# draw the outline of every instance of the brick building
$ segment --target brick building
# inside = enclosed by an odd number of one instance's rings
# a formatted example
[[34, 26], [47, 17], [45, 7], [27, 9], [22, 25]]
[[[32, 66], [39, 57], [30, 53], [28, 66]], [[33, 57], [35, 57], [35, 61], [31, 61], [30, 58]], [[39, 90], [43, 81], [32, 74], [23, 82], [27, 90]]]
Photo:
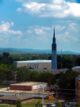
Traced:
[[41, 82], [24, 82], [20, 83], [12, 84], [10, 86], [10, 90], [16, 90], [29, 91], [41, 90], [42, 88], [42, 90], [47, 88], [47, 83]]
[[80, 102], [80, 74], [76, 79], [76, 85], [75, 83], [76, 87], [76, 101]]

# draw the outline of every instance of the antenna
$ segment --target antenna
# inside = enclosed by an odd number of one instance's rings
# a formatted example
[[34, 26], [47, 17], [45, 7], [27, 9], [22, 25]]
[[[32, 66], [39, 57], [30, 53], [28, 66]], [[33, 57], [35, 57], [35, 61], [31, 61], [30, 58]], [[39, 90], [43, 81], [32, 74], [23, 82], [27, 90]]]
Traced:
[[61, 69], [62, 67], [62, 49], [61, 51]]

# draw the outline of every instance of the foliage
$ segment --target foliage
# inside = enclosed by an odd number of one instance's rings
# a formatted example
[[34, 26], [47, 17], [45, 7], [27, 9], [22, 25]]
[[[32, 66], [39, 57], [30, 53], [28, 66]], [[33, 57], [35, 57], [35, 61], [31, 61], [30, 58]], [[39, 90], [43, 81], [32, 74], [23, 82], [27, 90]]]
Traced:
[[71, 99], [75, 97], [75, 80], [76, 78], [80, 73], [69, 70], [70, 71], [68, 71], [65, 73], [61, 73], [57, 75], [56, 76], [57, 80], [58, 79], [57, 83], [60, 89], [60, 94], [61, 92], [62, 97], [64, 97], [68, 99]]
[[39, 81], [46, 82], [48, 83], [48, 85], [54, 84], [55, 82], [55, 77], [53, 73], [49, 72], [41, 72], [39, 76]]
[[60, 102], [56, 102], [56, 106], [58, 107], [62, 107], [62, 103]]
[[80, 107], [80, 102], [77, 102], [77, 103], [76, 107]]
[[[13, 64], [15, 60], [16, 61], [19, 60], [17, 61], [22, 60], [28, 60], [41, 59], [51, 59], [51, 54], [35, 54], [27, 53], [23, 54], [25, 53], [21, 54], [11, 54], [7, 52], [5, 52], [1, 54], [0, 57], [0, 63], [3, 64], [1, 63], [6, 64]], [[80, 55], [57, 55], [58, 68], [71, 68], [71, 67], [80, 65]]]
[[4, 52], [1, 56], [0, 54], [0, 63], [3, 64], [13, 64], [14, 60], [13, 59], [8, 52]]
[[55, 76], [50, 72], [46, 72], [42, 71], [44, 72], [40, 72], [32, 70], [31, 70], [25, 67], [21, 67], [17, 69], [17, 81], [33, 81], [46, 82], [49, 84], [54, 84], [55, 82]]
[[50, 56], [50, 54], [34, 54], [28, 53], [30, 54], [26, 53], [24, 54], [11, 54], [11, 56], [15, 61], [18, 60], [28, 60], [41, 59], [51, 59]]
[[[58, 68], [73, 68], [71, 67], [76, 66], [80, 65], [80, 55], [57, 55]], [[12, 59], [16, 60], [14, 61], [21, 60], [28, 60], [41, 59], [51, 59], [51, 54], [30, 54], [26, 53], [28, 54], [24, 53], [26, 54], [11, 54]]]
[[16, 107], [22, 107], [21, 101], [19, 100], [17, 100], [16, 105]]
[[1, 81], [5, 82], [3, 81], [8, 81], [13, 79], [13, 69], [12, 71], [13, 66], [5, 64], [0, 64], [0, 83]]

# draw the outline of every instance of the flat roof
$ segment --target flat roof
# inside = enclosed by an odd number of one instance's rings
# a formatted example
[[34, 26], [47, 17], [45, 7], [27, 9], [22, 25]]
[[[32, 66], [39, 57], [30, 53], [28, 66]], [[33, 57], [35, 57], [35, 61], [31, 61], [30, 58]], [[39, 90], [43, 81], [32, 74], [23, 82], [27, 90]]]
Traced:
[[15, 61], [18, 63], [51, 63], [51, 60], [27, 60], [25, 61]]
[[10, 95], [3, 95], [5, 96], [0, 96], [0, 100], [4, 100], [15, 101], [19, 99], [20, 100], [26, 100], [34, 97], [30, 96], [22, 96], [18, 98], [18, 96], [16, 95], [8, 96]]
[[32, 86], [33, 85], [46, 84], [48, 83], [42, 82], [23, 82], [19, 83], [11, 84], [12, 85], [18, 85], [25, 86], [23, 85], [27, 86], [31, 86], [30, 85]]
[[75, 66], [73, 67], [71, 68], [73, 69], [80, 69], [80, 66]]
[[[49, 94], [49, 92], [46, 92], [44, 89], [44, 93], [43, 92], [43, 90], [35, 90], [29, 91], [25, 90], [27, 91], [17, 90], [12, 90], [8, 89], [10, 90], [4, 89], [2, 90], [0, 90], [0, 95], [4, 95], [4, 94], [9, 96], [14, 95], [19, 95], [17, 94], [24, 95], [28, 95], [26, 94], [30, 95], [28, 94]], [[54, 92], [53, 93], [54, 95]]]

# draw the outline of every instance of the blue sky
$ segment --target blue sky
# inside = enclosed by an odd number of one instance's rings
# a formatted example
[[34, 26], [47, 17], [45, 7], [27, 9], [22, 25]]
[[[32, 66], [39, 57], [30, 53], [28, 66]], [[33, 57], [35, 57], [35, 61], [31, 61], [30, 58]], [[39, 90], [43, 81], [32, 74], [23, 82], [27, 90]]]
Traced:
[[80, 52], [80, 0], [0, 0], [1, 1], [0, 4], [0, 47], [9, 48], [19, 48], [38, 49], [43, 49], [41, 50], [49, 49], [50, 51], [51, 47], [53, 32], [53, 30], [54, 26], [56, 30], [57, 48], [58, 50]]

